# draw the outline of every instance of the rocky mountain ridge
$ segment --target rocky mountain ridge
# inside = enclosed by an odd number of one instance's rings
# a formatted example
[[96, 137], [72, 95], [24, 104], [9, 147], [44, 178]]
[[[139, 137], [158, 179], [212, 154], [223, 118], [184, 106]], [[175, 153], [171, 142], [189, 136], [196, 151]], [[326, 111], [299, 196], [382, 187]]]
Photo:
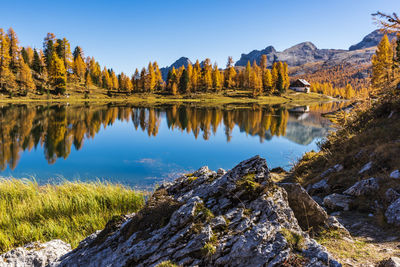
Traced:
[[[375, 52], [375, 48], [382, 38], [384, 34], [378, 30], [376, 30], [364, 37], [362, 41], [357, 44], [351, 46], [349, 50], [337, 49], [318, 49], [312, 42], [304, 42], [293, 46], [280, 52], [276, 51], [274, 47], [270, 46], [263, 50], [254, 50], [248, 54], [242, 54], [240, 59], [236, 62], [235, 66], [245, 66], [248, 61], [253, 62], [255, 59], [258, 64], [262, 55], [267, 55], [268, 63], [270, 67], [274, 61], [283, 61], [288, 63], [289, 67], [295, 67], [311, 63], [323, 62], [324, 64], [329, 66], [342, 64], [346, 63], [359, 64], [369, 63], [373, 53]], [[395, 39], [395, 34], [388, 34], [390, 40]]]
[[[260, 50], [253, 50], [247, 54], [243, 53], [240, 58], [235, 64], [235, 66], [240, 67], [246, 66], [248, 61], [253, 62], [254, 60], [259, 64], [262, 55], [267, 55], [267, 66], [271, 66], [274, 61], [282, 61], [287, 62], [289, 67], [305, 66], [307, 64], [320, 63], [327, 67], [343, 64], [351, 64], [355, 65], [370, 64], [371, 57], [375, 52], [375, 48], [380, 41], [384, 34], [377, 29], [366, 36], [357, 44], [350, 46], [349, 50], [339, 49], [318, 49], [311, 41], [303, 42], [286, 49], [280, 52], [276, 50], [273, 46], [268, 46], [264, 49]], [[187, 57], [182, 57], [168, 67], [160, 68], [164, 79], [166, 79], [169, 71], [173, 67], [178, 68], [192, 63]], [[395, 34], [389, 34], [389, 39], [392, 40], [395, 38]]]

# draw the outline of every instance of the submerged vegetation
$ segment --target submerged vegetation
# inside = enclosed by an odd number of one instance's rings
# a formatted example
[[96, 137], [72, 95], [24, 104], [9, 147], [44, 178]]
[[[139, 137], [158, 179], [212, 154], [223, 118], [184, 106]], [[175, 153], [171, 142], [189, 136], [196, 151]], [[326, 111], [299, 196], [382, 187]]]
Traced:
[[59, 185], [50, 185], [40, 186], [33, 180], [0, 179], [0, 252], [34, 241], [48, 241], [54, 239], [61, 239], [69, 243], [74, 247], [78, 246], [79, 241], [95, 231], [103, 228], [109, 220], [115, 216], [138, 211], [144, 205], [144, 194], [123, 186], [97, 182], [90, 183], [72, 182], [65, 182]]

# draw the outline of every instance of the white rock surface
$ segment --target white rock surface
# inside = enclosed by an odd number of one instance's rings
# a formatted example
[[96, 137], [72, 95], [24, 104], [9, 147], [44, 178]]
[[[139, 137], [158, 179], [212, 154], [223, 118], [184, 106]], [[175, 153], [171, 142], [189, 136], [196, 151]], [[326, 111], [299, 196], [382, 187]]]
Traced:
[[52, 263], [56, 264], [59, 258], [71, 250], [71, 246], [68, 244], [60, 240], [53, 240], [46, 243], [42, 243], [38, 242], [30, 243], [23, 247], [19, 247], [1, 255], [0, 256], [0, 267], [43, 267], [48, 265]]
[[371, 169], [372, 168], [372, 164], [374, 163], [371, 162], [369, 162], [363, 166], [359, 172], [359, 174], [361, 174]]
[[398, 170], [394, 170], [394, 171], [390, 173], [390, 177], [395, 179], [399, 179], [400, 177], [400, 171]]

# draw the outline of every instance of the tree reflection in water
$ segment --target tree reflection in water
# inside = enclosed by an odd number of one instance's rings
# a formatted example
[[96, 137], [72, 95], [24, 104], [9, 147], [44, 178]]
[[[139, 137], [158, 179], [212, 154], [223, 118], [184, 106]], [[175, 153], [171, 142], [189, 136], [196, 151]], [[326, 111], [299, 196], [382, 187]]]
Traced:
[[288, 108], [281, 106], [262, 106], [256, 105], [238, 106], [230, 105], [215, 107], [200, 107], [188, 104], [153, 106], [138, 106], [126, 104], [113, 104], [93, 105], [85, 104], [81, 105], [53, 104], [43, 105], [21, 104], [17, 105], [13, 104], [0, 106], [0, 166], [3, 171], [8, 166], [12, 169], [16, 169], [21, 151], [31, 150], [39, 145], [44, 147], [45, 157], [50, 165], [61, 157], [65, 159], [70, 155], [72, 145], [77, 150], [81, 149], [84, 144], [85, 139], [94, 138], [102, 127], [106, 128], [114, 124], [117, 120], [122, 121], [132, 122], [135, 129], [147, 132], [148, 136], [157, 136], [161, 122], [164, 118], [169, 129], [173, 131], [184, 131], [198, 139], [200, 135], [205, 140], [209, 139], [211, 135], [216, 133], [220, 126], [223, 125], [227, 142], [232, 138], [232, 131], [235, 126], [239, 127], [240, 131], [253, 136], [258, 136], [261, 142], [268, 140], [275, 136], [285, 136], [295, 142], [303, 144], [307, 144], [317, 137], [323, 137], [328, 126], [329, 122], [317, 113], [333, 111], [346, 104], [333, 102], [305, 108], [311, 110], [307, 114], [296, 112], [291, 112]]

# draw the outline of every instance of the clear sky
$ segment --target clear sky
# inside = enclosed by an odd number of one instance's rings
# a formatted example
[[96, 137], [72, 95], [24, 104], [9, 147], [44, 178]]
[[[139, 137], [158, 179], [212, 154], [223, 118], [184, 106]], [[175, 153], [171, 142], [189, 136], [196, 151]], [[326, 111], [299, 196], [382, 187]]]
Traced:
[[169, 65], [181, 56], [188, 56], [191, 60], [209, 58], [221, 66], [225, 64], [228, 56], [232, 56], [236, 62], [242, 53], [247, 53], [255, 49], [262, 49], [271, 44], [278, 50], [282, 50], [303, 41], [310, 41], [320, 48], [341, 48], [346, 49], [351, 45], [358, 42], [367, 34], [376, 28], [371, 18], [371, 13], [378, 11], [389, 12], [400, 12], [400, 0], [223, 0], [116, 0], [112, 1], [96, 0], [48, 1], [42, 0], [0, 0], [0, 27], [6, 29], [11, 26], [17, 32], [21, 44], [41, 48], [43, 39], [47, 32], [53, 32], [58, 37], [67, 37], [73, 47], [80, 44], [86, 55], [94, 56], [102, 65], [131, 74], [136, 67], [140, 68], [147, 65], [149, 61], [157, 61], [161, 67]]

